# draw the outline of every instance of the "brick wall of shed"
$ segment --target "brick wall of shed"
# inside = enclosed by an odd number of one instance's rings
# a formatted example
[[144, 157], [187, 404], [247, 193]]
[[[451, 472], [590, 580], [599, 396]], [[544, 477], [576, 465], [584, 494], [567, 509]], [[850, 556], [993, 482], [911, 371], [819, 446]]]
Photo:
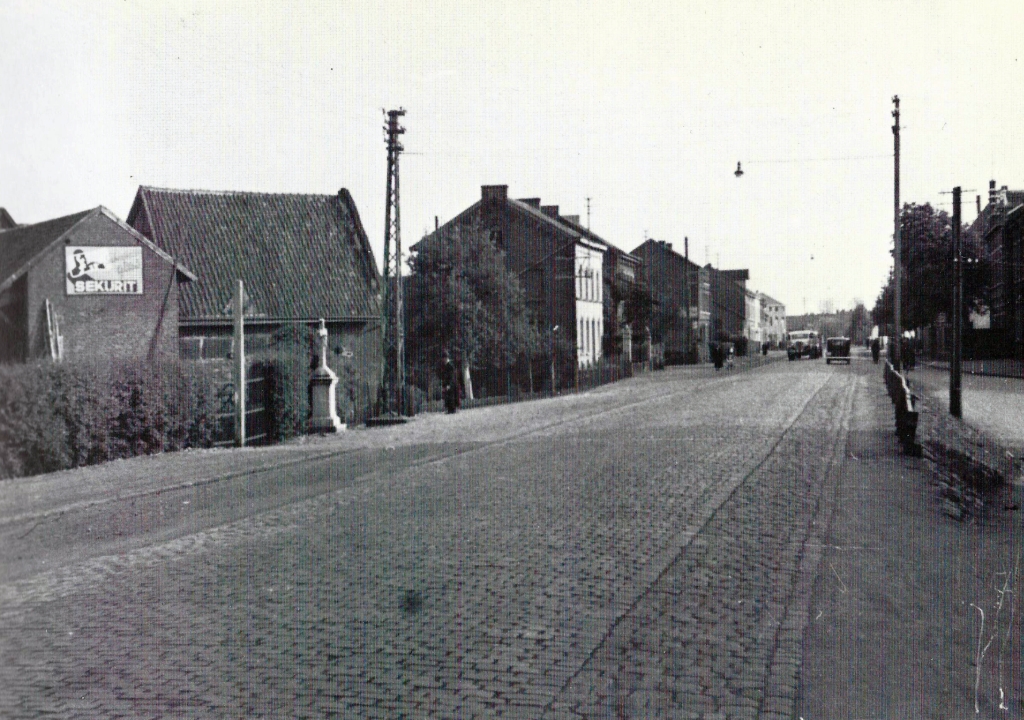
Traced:
[[[65, 244], [50, 249], [29, 271], [26, 296], [27, 308], [28, 350], [31, 358], [49, 356], [45, 301], [49, 299], [55, 311], [64, 341], [64, 357], [73, 360], [138, 359], [173, 358], [177, 356], [178, 309], [177, 283], [173, 266], [147, 247], [142, 246], [143, 268], [143, 293], [139, 295], [67, 295], [65, 284]], [[108, 217], [98, 215], [86, 219], [73, 229], [66, 244], [88, 246], [135, 246], [138, 242]]]

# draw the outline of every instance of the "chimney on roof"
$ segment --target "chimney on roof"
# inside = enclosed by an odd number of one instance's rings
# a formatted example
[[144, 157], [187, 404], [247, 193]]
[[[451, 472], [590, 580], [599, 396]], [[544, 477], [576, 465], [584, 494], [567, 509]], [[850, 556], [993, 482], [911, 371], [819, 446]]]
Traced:
[[1005, 206], [1008, 204], [1008, 187], [1005, 185], [1001, 187], [998, 196], [998, 198], [1000, 205]]
[[989, 204], [993, 204], [996, 199], [996, 188], [995, 190], [996, 180], [989, 180]]
[[980, 194], [976, 196], [976, 207], [977, 213], [980, 217], [981, 211], [981, 198]]
[[542, 213], [556, 220], [559, 216], [559, 205], [548, 205], [546, 206], [542, 206], [541, 209]]
[[580, 215], [566, 215], [561, 217], [566, 220], [574, 224], [579, 225], [580, 223]]
[[483, 185], [481, 188], [481, 199], [484, 201], [496, 201], [503, 202], [508, 199], [508, 185]]
[[530, 206], [539, 210], [541, 206], [541, 201], [539, 197], [535, 197], [531, 198], [520, 198], [519, 201]]

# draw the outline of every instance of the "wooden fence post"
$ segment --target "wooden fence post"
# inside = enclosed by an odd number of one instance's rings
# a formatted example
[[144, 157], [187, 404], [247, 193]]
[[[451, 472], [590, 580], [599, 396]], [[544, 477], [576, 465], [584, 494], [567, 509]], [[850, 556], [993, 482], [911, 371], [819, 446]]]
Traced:
[[243, 281], [239, 278], [233, 305], [234, 324], [236, 410], [236, 437], [239, 447], [244, 447], [246, 440], [246, 357], [244, 343], [244, 288]]

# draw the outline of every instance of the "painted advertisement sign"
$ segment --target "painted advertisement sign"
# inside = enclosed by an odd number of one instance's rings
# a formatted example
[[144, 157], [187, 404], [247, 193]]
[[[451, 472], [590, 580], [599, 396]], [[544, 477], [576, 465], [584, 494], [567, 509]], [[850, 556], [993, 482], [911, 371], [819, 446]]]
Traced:
[[142, 247], [120, 247], [66, 246], [65, 251], [65, 265], [66, 291], [68, 295], [113, 294], [143, 294]]

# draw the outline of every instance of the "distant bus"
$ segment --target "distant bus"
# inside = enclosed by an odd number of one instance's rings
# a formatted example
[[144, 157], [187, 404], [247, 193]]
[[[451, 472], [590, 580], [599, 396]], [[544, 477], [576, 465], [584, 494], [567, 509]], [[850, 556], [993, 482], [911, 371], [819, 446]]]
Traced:
[[787, 355], [790, 361], [799, 359], [805, 357], [812, 359], [817, 359], [822, 357], [822, 352], [821, 339], [819, 333], [813, 330], [801, 330], [788, 333]]

